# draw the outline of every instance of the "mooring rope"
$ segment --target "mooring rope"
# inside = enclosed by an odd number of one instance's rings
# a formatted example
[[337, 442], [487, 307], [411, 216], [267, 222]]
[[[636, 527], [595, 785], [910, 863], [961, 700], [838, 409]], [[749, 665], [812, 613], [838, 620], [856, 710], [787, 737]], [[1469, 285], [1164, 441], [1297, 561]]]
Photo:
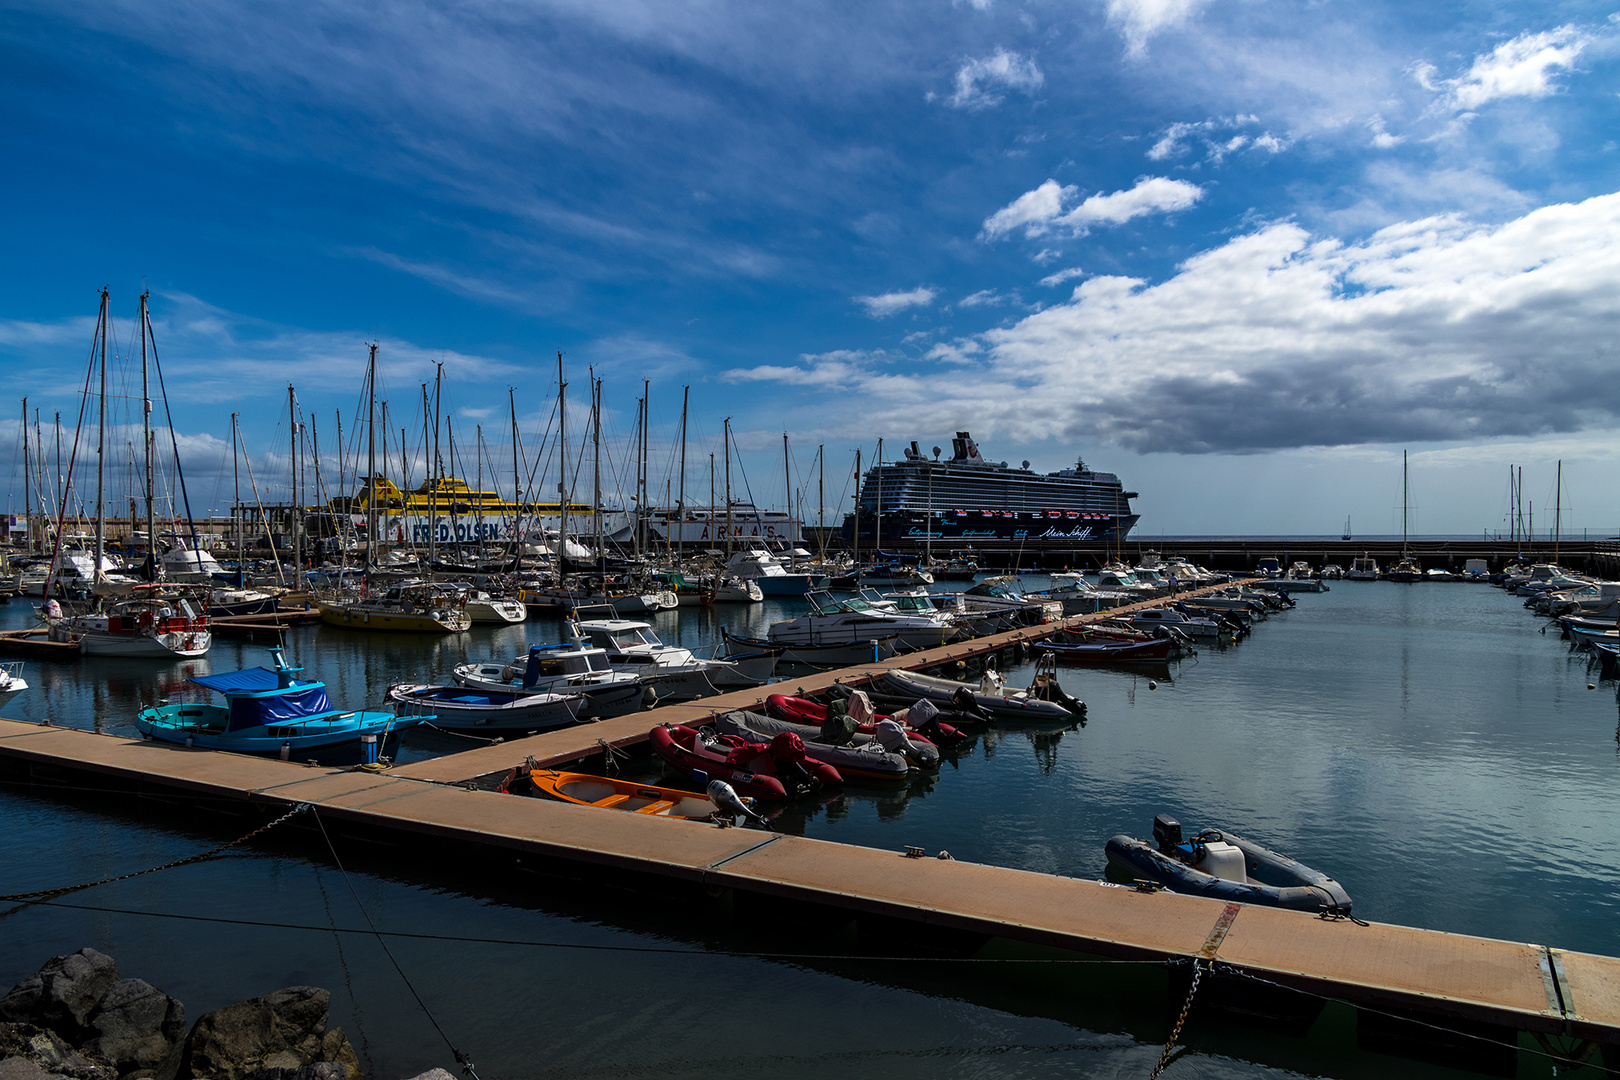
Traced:
[[262, 834], [301, 813], [312, 808], [311, 804], [299, 804], [282, 815], [242, 836], [204, 852], [150, 868], [83, 883], [0, 896], [0, 902], [13, 902], [18, 905], [0, 914], [3, 918], [35, 904], [74, 892], [211, 859], [234, 847]]

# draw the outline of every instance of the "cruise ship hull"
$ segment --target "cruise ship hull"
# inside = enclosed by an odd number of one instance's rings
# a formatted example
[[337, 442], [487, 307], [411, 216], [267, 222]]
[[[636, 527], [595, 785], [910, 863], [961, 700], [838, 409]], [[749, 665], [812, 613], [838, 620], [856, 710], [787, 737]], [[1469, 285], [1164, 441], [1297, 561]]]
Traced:
[[[966, 546], [1006, 544], [1057, 547], [1083, 544], [1110, 543], [1123, 538], [1138, 521], [1138, 514], [1092, 514], [1068, 511], [1056, 517], [1051, 512], [975, 511], [929, 515], [923, 513], [902, 511], [883, 514], [880, 531], [871, 515], [861, 517], [859, 542], [862, 547], [920, 545], [927, 543]], [[843, 527], [843, 539], [847, 545], [855, 538], [854, 517], [848, 514]]]

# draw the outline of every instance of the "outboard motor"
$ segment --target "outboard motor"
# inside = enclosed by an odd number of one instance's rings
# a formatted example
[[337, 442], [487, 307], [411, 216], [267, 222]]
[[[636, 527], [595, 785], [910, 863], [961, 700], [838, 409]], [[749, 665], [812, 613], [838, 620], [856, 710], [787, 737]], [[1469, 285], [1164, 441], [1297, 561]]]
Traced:
[[987, 721], [991, 719], [989, 715], [977, 702], [971, 690], [964, 686], [957, 689], [952, 696], [952, 704], [957, 710]]
[[1178, 820], [1168, 815], [1161, 814], [1155, 816], [1153, 826], [1153, 837], [1160, 851], [1169, 853], [1182, 843], [1182, 833], [1180, 824]]

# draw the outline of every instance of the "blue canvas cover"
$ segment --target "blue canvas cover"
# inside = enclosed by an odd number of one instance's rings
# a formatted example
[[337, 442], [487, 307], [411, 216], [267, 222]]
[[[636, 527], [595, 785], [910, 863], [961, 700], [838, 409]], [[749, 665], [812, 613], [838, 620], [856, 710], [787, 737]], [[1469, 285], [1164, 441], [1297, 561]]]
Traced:
[[324, 685], [317, 683], [293, 688], [281, 693], [264, 697], [231, 697], [227, 730], [238, 730], [250, 727], [295, 724], [322, 713], [332, 711]]
[[280, 685], [278, 672], [262, 666], [238, 671], [192, 677], [189, 681], [228, 695], [235, 693], [273, 691]]

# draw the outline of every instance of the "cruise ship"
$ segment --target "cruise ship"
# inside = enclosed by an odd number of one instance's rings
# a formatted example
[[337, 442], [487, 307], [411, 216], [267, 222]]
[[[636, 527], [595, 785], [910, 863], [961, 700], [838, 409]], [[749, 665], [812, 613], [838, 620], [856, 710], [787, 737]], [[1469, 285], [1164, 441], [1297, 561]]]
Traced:
[[863, 478], [857, 502], [858, 514], [846, 515], [842, 533], [846, 544], [854, 540], [858, 529], [860, 546], [918, 545], [924, 542], [974, 544], [1009, 543], [1048, 546], [1081, 543], [1109, 543], [1123, 539], [1138, 520], [1129, 503], [1138, 493], [1126, 491], [1115, 474], [1090, 471], [1081, 459], [1075, 467], [1044, 475], [1030, 471], [1027, 460], [1020, 469], [985, 460], [969, 432], [959, 431], [952, 440], [953, 455], [947, 460], [930, 459], [913, 440], [900, 461], [875, 465]]

